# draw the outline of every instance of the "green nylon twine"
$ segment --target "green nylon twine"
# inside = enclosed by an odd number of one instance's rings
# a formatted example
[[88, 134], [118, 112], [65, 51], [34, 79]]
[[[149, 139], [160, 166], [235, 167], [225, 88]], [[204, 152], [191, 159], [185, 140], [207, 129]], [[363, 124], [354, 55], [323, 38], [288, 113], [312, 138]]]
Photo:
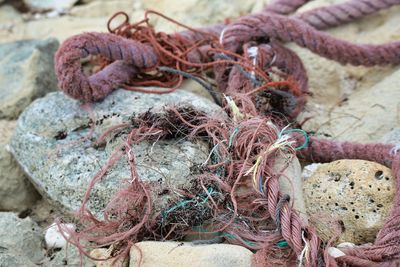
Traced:
[[300, 146], [295, 148], [295, 150], [299, 150], [303, 149], [307, 147], [309, 142], [309, 138], [307, 132], [301, 129], [288, 129], [290, 130], [286, 130], [282, 132], [282, 134], [294, 132], [297, 132], [302, 133], [305, 139], [304, 143]]
[[288, 246], [288, 242], [284, 240], [278, 242], [275, 244], [279, 247], [284, 247]]

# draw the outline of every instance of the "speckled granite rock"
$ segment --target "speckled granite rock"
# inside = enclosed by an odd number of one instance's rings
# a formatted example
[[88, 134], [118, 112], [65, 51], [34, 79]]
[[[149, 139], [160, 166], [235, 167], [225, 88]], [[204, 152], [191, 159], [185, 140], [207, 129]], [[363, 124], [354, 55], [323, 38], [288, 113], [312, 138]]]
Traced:
[[[182, 245], [178, 242], [156, 242], [148, 241], [135, 244], [142, 251], [142, 261], [140, 266], [145, 267], [150, 267], [157, 266], [161, 267], [178, 266], [185, 266], [198, 267], [202, 266], [215, 267], [253, 267], [252, 258], [253, 253], [249, 250], [241, 246], [226, 244], [200, 245], [195, 246], [188, 243]], [[132, 248], [130, 254], [130, 267], [136, 267], [140, 258], [138, 248]]]
[[328, 240], [332, 235], [333, 228], [331, 223], [335, 221], [341, 221], [344, 232], [339, 238], [339, 242], [351, 242], [357, 244], [361, 244], [374, 241], [376, 234], [382, 227], [384, 222], [391, 210], [395, 193], [395, 182], [390, 169], [382, 165], [372, 162], [360, 160], [340, 160], [325, 164], [321, 164], [311, 176], [304, 181], [303, 188], [307, 212], [312, 223], [317, 226], [321, 237]]
[[26, 107], [35, 99], [44, 95], [51, 90], [55, 90], [57, 85], [54, 70], [54, 54], [59, 45], [58, 41], [54, 39], [48, 39], [46, 40], [31, 40], [0, 44], [0, 119], [16, 119], [21, 112]]
[[27, 258], [23, 256], [19, 255], [16, 255], [10, 252], [4, 251], [0, 248], [0, 265], [1, 267], [16, 266], [33, 267], [37, 267], [37, 265], [33, 263]]
[[[76, 267], [80, 266], [81, 262], [79, 252], [77, 248], [70, 244], [58, 251], [54, 251], [51, 256], [46, 258], [46, 261], [43, 262], [43, 266], [49, 267], [58, 266]], [[96, 267], [95, 262], [84, 256], [83, 259], [82, 263], [82, 267]]]
[[[90, 180], [95, 174], [106, 162], [116, 145], [126, 134], [116, 135], [108, 140], [104, 147], [94, 148], [90, 140], [82, 141], [82, 137], [87, 136], [90, 130], [89, 123], [89, 114], [75, 101], [61, 93], [51, 93], [44, 98], [36, 100], [32, 105], [23, 112], [19, 119], [11, 144], [11, 150], [18, 161], [41, 193], [46, 196], [54, 203], [67, 210], [75, 210], [80, 206], [82, 197], [86, 190]], [[204, 162], [208, 155], [208, 147], [205, 143], [199, 142], [194, 143], [183, 139], [178, 140], [160, 140], [154, 143], [141, 143], [133, 147], [136, 156], [139, 174], [142, 180], [160, 184], [160, 191], [170, 187], [183, 187], [190, 186], [191, 168]], [[181, 90], [167, 95], [142, 94], [121, 90], [117, 90], [102, 102], [93, 104], [91, 114], [95, 117], [96, 124], [91, 140], [94, 140], [110, 127], [127, 121], [133, 116], [148, 111], [159, 113], [163, 112], [162, 107], [166, 105], [190, 105], [209, 114], [223, 113], [221, 109], [210, 101]], [[92, 193], [89, 207], [95, 212], [101, 211], [109, 199], [118, 188], [124, 187], [129, 177], [129, 170], [126, 160], [122, 160], [96, 185]], [[158, 194], [158, 190], [153, 190], [154, 200], [160, 205], [169, 199], [169, 194], [163, 195], [162, 202]]]
[[[46, 252], [42, 246], [43, 236], [40, 227], [28, 217], [23, 219], [18, 218], [16, 214], [9, 212], [0, 212], [0, 266], [30, 266], [30, 262], [32, 265], [41, 263], [43, 260]], [[22, 257], [28, 259], [26, 265], [1, 265], [1, 261], [9, 262], [20, 261]], [[11, 255], [1, 257], [2, 252], [7, 253], [11, 253]], [[17, 259], [12, 259], [14, 255]]]
[[33, 205], [35, 201], [39, 199], [40, 195], [29, 181], [11, 154], [7, 151], [6, 147], [10, 139], [16, 124], [16, 121], [12, 121], [0, 120], [0, 210], [15, 211], [21, 211]]

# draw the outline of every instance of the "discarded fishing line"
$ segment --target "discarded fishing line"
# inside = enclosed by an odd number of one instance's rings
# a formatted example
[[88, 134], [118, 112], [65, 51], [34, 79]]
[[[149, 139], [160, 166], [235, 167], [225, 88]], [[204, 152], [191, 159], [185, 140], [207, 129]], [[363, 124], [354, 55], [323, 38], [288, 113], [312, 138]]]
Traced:
[[[393, 153], [393, 145], [342, 143], [314, 138], [302, 130], [289, 128], [306, 103], [308, 92], [308, 80], [304, 66], [296, 53], [284, 46], [284, 42], [293, 42], [319, 55], [340, 63], [369, 66], [400, 63], [400, 41], [379, 45], [355, 44], [335, 38], [319, 30], [349, 22], [400, 3], [400, 0], [354, 0], [301, 13], [294, 13], [306, 0], [275, 0], [261, 12], [242, 17], [227, 25], [222, 24], [196, 29], [181, 24], [155, 11], [147, 11], [142, 21], [131, 23], [124, 12], [117, 12], [108, 23], [109, 33], [86, 33], [68, 38], [56, 53], [55, 66], [60, 88], [68, 95], [83, 102], [100, 101], [117, 88], [147, 93], [160, 94], [170, 93], [179, 88], [184, 78], [191, 79], [201, 84], [227, 114], [215, 117], [205, 114], [190, 106], [165, 107], [164, 113], [157, 114], [150, 112], [135, 115], [132, 119], [105, 132], [95, 143], [104, 142], [108, 136], [123, 131], [126, 137], [91, 181], [78, 214], [80, 231], [71, 233], [69, 241], [79, 247], [82, 253], [87, 253], [80, 241], [92, 241], [97, 247], [113, 245], [113, 255], [126, 255], [135, 242], [143, 240], [180, 240], [192, 232], [211, 232], [230, 243], [239, 244], [255, 251], [254, 262], [260, 266], [284, 265], [291, 266], [391, 266], [400, 260], [400, 214], [400, 194], [396, 195], [393, 211], [378, 235], [374, 243], [344, 250], [345, 255], [334, 259], [328, 252], [329, 243], [322, 242], [313, 226], [306, 222], [293, 207], [293, 201], [289, 195], [281, 192], [279, 181], [287, 168], [296, 157], [306, 161], [327, 162], [343, 158], [372, 160], [391, 167], [396, 178], [400, 177], [399, 153]], [[155, 192], [153, 184], [143, 182], [138, 174], [135, 155], [132, 146], [141, 142], [176, 138], [206, 141], [210, 150], [207, 159], [193, 174], [194, 179], [189, 189], [172, 189], [175, 198], [161, 209], [154, 206]], [[128, 162], [130, 172], [129, 185], [118, 192], [105, 208], [103, 220], [94, 216], [87, 206], [92, 189], [121, 159]], [[182, 27], [186, 31], [170, 34], [155, 31], [150, 24], [151, 16], [159, 16]], [[81, 61], [88, 57], [93, 67], [89, 76], [82, 71]], [[115, 17], [123, 17], [123, 22], [113, 28]]]

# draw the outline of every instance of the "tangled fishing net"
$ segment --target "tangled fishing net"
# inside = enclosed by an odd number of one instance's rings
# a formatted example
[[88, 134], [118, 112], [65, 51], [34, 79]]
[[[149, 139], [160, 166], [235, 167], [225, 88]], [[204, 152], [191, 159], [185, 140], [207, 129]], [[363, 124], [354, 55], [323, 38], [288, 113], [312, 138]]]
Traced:
[[[166, 94], [178, 89], [184, 79], [191, 79], [201, 84], [226, 113], [219, 116], [210, 116], [191, 107], [167, 107], [162, 116], [149, 112], [136, 116], [129, 121], [108, 130], [95, 143], [103, 142], [109, 135], [127, 132], [127, 137], [92, 180], [78, 214], [80, 221], [79, 231], [72, 233], [69, 240], [86, 252], [80, 241], [91, 241], [99, 247], [113, 245], [113, 255], [125, 255], [135, 242], [143, 240], [180, 240], [192, 232], [211, 232], [231, 243], [244, 246], [256, 252], [254, 259], [259, 266], [272, 266], [278, 264], [291, 266], [394, 266], [400, 259], [400, 197], [397, 193], [392, 213], [377, 236], [375, 243], [346, 249], [345, 256], [334, 258], [326, 251], [330, 244], [322, 242], [315, 229], [294, 209], [292, 197], [281, 191], [279, 181], [288, 165], [296, 158], [311, 162], [327, 162], [340, 159], [363, 159], [377, 162], [392, 168], [394, 176], [400, 177], [399, 155], [393, 145], [342, 143], [307, 136], [295, 119], [304, 106], [309, 91], [306, 71], [299, 57], [283, 43], [293, 42], [319, 55], [343, 64], [368, 66], [400, 63], [400, 41], [379, 45], [355, 44], [337, 39], [319, 30], [349, 22], [400, 3], [400, 0], [352, 0], [339, 4], [292, 14], [308, 0], [275, 0], [261, 12], [242, 17], [229, 24], [222, 24], [196, 29], [183, 25], [155, 11], [147, 11], [142, 21], [131, 23], [124, 12], [116, 13], [108, 23], [109, 33], [86, 33], [74, 36], [65, 41], [56, 54], [55, 67], [61, 89], [68, 95], [83, 102], [100, 101], [117, 88], [153, 94]], [[190, 190], [174, 189], [180, 197], [163, 210], [154, 209], [151, 184], [142, 182], [136, 170], [136, 159], [131, 145], [145, 141], [183, 137], [195, 140], [202, 140], [208, 143], [210, 153], [206, 162], [200, 166]], [[120, 160], [128, 161], [131, 175], [129, 186], [119, 191], [108, 204], [102, 220], [93, 215], [87, 207], [92, 188]], [[182, 32], [171, 34], [156, 32], [150, 24], [151, 16], [159, 16], [184, 28]], [[92, 67], [82, 70], [82, 59], [88, 59]], [[123, 21], [114, 27], [115, 18]], [[285, 164], [276, 164], [281, 158]]]

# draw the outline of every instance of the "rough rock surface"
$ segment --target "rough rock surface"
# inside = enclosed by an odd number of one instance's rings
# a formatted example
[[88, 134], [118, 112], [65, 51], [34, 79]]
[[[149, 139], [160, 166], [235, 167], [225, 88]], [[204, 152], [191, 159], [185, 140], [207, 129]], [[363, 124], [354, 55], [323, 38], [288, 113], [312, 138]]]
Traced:
[[[16, 214], [9, 212], [0, 212], [0, 261], [13, 261], [11, 260], [19, 261], [18, 257], [23, 257], [28, 259], [26, 267], [30, 264], [39, 264], [44, 258], [45, 251], [42, 245], [43, 238], [40, 227], [28, 217], [24, 219], [18, 218]], [[24, 266], [26, 265], [0, 265], [1, 266]], [[14, 254], [17, 259], [11, 259]], [[1, 253], [10, 254], [5, 256]]]
[[[46, 260], [43, 265], [48, 267], [59, 266], [76, 267], [80, 266], [81, 260], [80, 262], [80, 257], [78, 249], [72, 245], [67, 245], [67, 247], [65, 247], [59, 251], [55, 251], [51, 256], [46, 258]], [[82, 267], [92, 267], [96, 266], [95, 263], [88, 258], [83, 256]]]
[[27, 258], [23, 256], [19, 255], [15, 255], [15, 254], [4, 251], [0, 247], [0, 266], [4, 267], [13, 266], [35, 267], [37, 267], [37, 265], [33, 263]]
[[[397, 83], [400, 73], [396, 66], [371, 67], [356, 67], [348, 65], [344, 66], [330, 60], [325, 59], [293, 44], [287, 45], [299, 54], [308, 72], [310, 89], [313, 94], [309, 99], [304, 112], [299, 119], [310, 118], [302, 127], [307, 131], [313, 131], [319, 135], [337, 140], [355, 141], [366, 143], [376, 142], [388, 131], [400, 124], [397, 115], [398, 108], [396, 100], [400, 95]], [[335, 28], [330, 29], [327, 31], [338, 38], [358, 43], [366, 43], [375, 44], [400, 40], [400, 19], [399, 15], [400, 7], [399, 6], [368, 16], [363, 19]], [[344, 0], [312, 0], [298, 11], [305, 11], [314, 7], [342, 2]]]
[[96, 267], [104, 267], [121, 266], [121, 262], [122, 263], [122, 267], [126, 267], [129, 266], [129, 257], [123, 258], [122, 257], [115, 259], [117, 258], [109, 258], [112, 251], [111, 249], [101, 248], [97, 248], [99, 249], [95, 249], [90, 252], [90, 256], [96, 259], [107, 259], [109, 260], [95, 261], [94, 262]]
[[331, 223], [341, 221], [339, 224], [344, 232], [339, 238], [339, 242], [351, 242], [357, 244], [361, 244], [374, 241], [376, 234], [382, 227], [385, 220], [389, 214], [393, 205], [393, 200], [395, 193], [395, 182], [390, 169], [377, 163], [360, 160], [340, 160], [325, 164], [321, 164], [312, 175], [312, 176], [304, 181], [303, 186], [306, 208], [311, 222], [316, 225], [322, 238], [328, 239], [332, 236], [334, 228]]
[[[94, 0], [81, 0], [82, 5], [77, 5], [71, 8], [70, 13], [60, 16], [50, 17], [42, 16], [38, 19], [29, 17], [29, 21], [20, 21], [13, 23], [7, 21], [2, 24], [0, 16], [0, 42], [4, 42], [36, 38], [44, 38], [51, 36], [56, 38], [61, 41], [75, 34], [92, 31], [106, 31], [106, 22], [115, 12], [123, 10], [131, 17], [131, 22], [142, 20], [145, 9], [153, 9], [161, 12], [168, 16], [172, 17], [190, 26], [202, 26], [211, 24], [224, 22], [225, 18], [234, 18], [240, 15], [249, 13], [251, 11], [260, 11], [265, 3], [271, 0], [237, 0], [231, 1], [195, 0], [175, 1], [139, 0], [134, 1], [124, 0], [114, 0], [110, 1]], [[157, 29], [162, 30], [175, 31], [177, 27], [154, 15], [151, 18], [151, 22]], [[0, 6], [0, 13], [5, 5]], [[197, 13], [193, 16], [193, 10]], [[58, 2], [50, 0], [48, 2]], [[35, 0], [38, 2], [42, 0]]]
[[[121, 90], [117, 90], [102, 102], [93, 104], [89, 113], [82, 108], [78, 102], [60, 93], [52, 93], [41, 99], [37, 100], [21, 114], [11, 144], [11, 150], [18, 161], [41, 193], [49, 198], [54, 203], [68, 210], [75, 210], [80, 207], [82, 196], [86, 192], [89, 181], [106, 162], [117, 145], [128, 134], [122, 132], [120, 137], [115, 131], [115, 136], [107, 140], [105, 146], [93, 147], [91, 142], [97, 139], [105, 130], [114, 125], [129, 121], [132, 116], [149, 111], [156, 112], [163, 112], [162, 107], [166, 105], [190, 105], [209, 114], [222, 114], [222, 110], [210, 101], [181, 90], [167, 95], [142, 94]], [[155, 184], [159, 183], [159, 190], [153, 190], [154, 198], [159, 198], [157, 194], [171, 187], [185, 187], [190, 185], [191, 168], [204, 162], [208, 155], [208, 147], [205, 143], [199, 142], [194, 143], [182, 138], [178, 140], [160, 140], [156, 142], [138, 144], [132, 148], [136, 156], [139, 176], [144, 180]], [[93, 211], [98, 212], [104, 208], [109, 199], [117, 189], [125, 186], [130, 176], [129, 168], [124, 158], [96, 185], [92, 193], [89, 206]], [[89, 123], [92, 117], [95, 124], [93, 136], [88, 139], [81, 139], [88, 136], [91, 130]], [[170, 194], [164, 194], [158, 205], [170, 199]]]
[[380, 142], [388, 144], [399, 145], [400, 145], [400, 128], [394, 128], [394, 129], [385, 134], [381, 139]]
[[29, 7], [34, 10], [60, 10], [60, 11], [69, 9], [79, 0], [58, 0], [56, 1], [52, 0], [23, 0], [25, 4]]
[[[227, 18], [234, 19], [242, 15], [249, 13], [257, 1], [249, 1], [235, 0], [237, 1], [223, 0], [218, 1], [210, 0], [187, 0], [183, 1], [175, 0], [166, 1], [148, 0], [142, 2], [145, 9], [155, 9], [172, 18], [184, 24], [189, 25], [192, 27], [202, 27], [216, 23], [223, 23]], [[153, 16], [156, 29], [167, 32], [174, 32], [183, 28], [178, 27], [172, 23], [166, 22], [164, 19]], [[196, 10], [195, 15], [192, 11]]]
[[16, 119], [25, 107], [27, 107], [34, 99], [44, 95], [51, 90], [56, 88], [56, 80], [54, 72], [54, 54], [59, 45], [57, 40], [53, 39], [37, 40], [21, 41], [3, 44], [0, 44], [0, 119]]
[[109, 17], [113, 14], [120, 11], [124, 11], [129, 13], [130, 10], [138, 9], [138, 3], [141, 4], [140, 1], [120, 0], [109, 0], [105, 1], [93, 1], [85, 5], [79, 5], [72, 8], [70, 14], [75, 17]]
[[[302, 188], [302, 183], [301, 166], [299, 161], [297, 158], [293, 158], [287, 167], [281, 175], [279, 179], [279, 183], [280, 189], [282, 194], [288, 194], [290, 197], [290, 201], [294, 210], [298, 212], [303, 222], [306, 223], [308, 220], [306, 213], [306, 211]], [[279, 158], [275, 164], [274, 171], [279, 172], [282, 168], [286, 164], [284, 158]]]
[[[142, 252], [142, 261], [140, 266], [144, 267], [157, 266], [161, 267], [174, 266], [186, 266], [189, 264], [193, 267], [207, 266], [210, 267], [249, 267], [254, 266], [251, 258], [253, 254], [250, 250], [240, 246], [226, 244], [198, 245], [194, 246], [189, 243], [182, 245], [178, 242], [158, 242], [148, 241], [135, 244]], [[137, 265], [140, 258], [138, 249], [133, 247], [130, 253], [130, 267], [138, 266]]]
[[12, 211], [21, 211], [31, 206], [40, 196], [24, 174], [11, 154], [6, 150], [6, 146], [10, 140], [13, 129], [14, 130], [16, 122], [12, 121], [0, 120], [0, 210]]

